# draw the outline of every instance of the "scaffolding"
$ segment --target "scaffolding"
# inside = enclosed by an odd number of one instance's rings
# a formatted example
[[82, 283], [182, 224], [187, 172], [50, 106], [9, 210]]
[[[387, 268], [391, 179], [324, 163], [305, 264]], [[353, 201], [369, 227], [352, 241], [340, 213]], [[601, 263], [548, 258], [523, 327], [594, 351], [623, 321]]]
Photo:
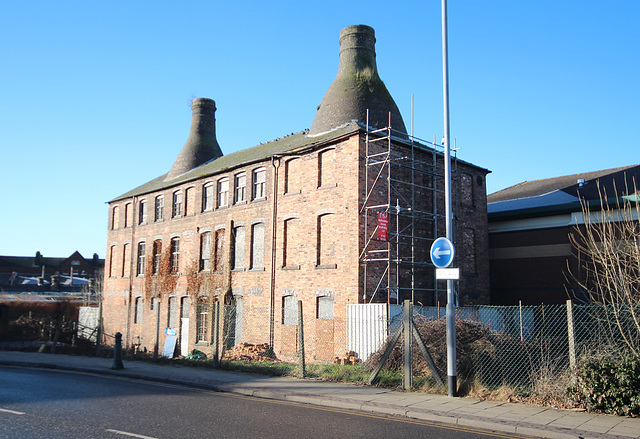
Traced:
[[[363, 270], [364, 288], [363, 299], [364, 303], [378, 302], [399, 303], [406, 299], [425, 305], [437, 305], [439, 291], [434, 268], [429, 256], [429, 249], [441, 230], [445, 226], [443, 148], [437, 144], [400, 133], [395, 133], [390, 125], [381, 129], [370, 129], [367, 122], [365, 144], [365, 195], [360, 211], [363, 218], [363, 245], [360, 259]], [[432, 297], [432, 303], [421, 303], [427, 297]]]

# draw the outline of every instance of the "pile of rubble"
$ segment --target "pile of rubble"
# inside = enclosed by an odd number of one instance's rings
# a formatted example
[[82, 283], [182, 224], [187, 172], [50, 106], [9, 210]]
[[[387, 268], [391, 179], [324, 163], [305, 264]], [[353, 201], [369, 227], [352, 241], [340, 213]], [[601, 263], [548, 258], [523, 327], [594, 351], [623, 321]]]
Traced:
[[354, 351], [349, 351], [345, 353], [345, 354], [342, 358], [340, 357], [335, 357], [334, 360], [334, 364], [345, 365], [356, 365], [359, 361], [359, 359]]
[[257, 344], [245, 343], [240, 343], [229, 350], [225, 351], [221, 358], [224, 360], [257, 362], [274, 361], [278, 361], [268, 343]]

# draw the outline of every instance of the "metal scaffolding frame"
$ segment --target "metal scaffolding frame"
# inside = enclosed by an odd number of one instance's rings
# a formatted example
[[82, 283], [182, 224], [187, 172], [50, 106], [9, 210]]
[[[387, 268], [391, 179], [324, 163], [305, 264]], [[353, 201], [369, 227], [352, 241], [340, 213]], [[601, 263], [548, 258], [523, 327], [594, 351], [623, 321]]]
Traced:
[[[360, 210], [364, 225], [364, 243], [360, 256], [364, 274], [363, 278], [364, 286], [363, 299], [365, 303], [375, 302], [399, 303], [406, 298], [414, 302], [416, 292], [432, 292], [436, 306], [439, 289], [434, 275], [432, 288], [416, 286], [416, 267], [433, 266], [426, 251], [419, 252], [423, 257], [417, 256], [417, 245], [429, 248], [438, 235], [438, 227], [444, 227], [445, 213], [441, 205], [444, 201], [444, 170], [442, 166], [443, 152], [437, 149], [441, 145], [404, 134], [396, 135], [396, 141], [392, 141], [394, 132], [391, 126], [380, 129], [370, 129], [367, 122], [365, 145], [365, 197]], [[378, 212], [388, 212], [389, 225], [387, 242], [378, 240], [378, 224], [372, 225], [372, 215], [376, 217]], [[425, 203], [416, 202], [416, 191], [431, 193], [431, 210], [420, 210]], [[416, 233], [417, 227], [426, 225], [432, 229], [428, 237]], [[422, 156], [430, 156], [430, 161], [420, 160], [415, 156], [418, 149]], [[400, 273], [402, 269], [410, 275], [401, 277]], [[429, 185], [421, 184], [424, 180], [431, 181]], [[382, 301], [380, 294], [387, 296]]]

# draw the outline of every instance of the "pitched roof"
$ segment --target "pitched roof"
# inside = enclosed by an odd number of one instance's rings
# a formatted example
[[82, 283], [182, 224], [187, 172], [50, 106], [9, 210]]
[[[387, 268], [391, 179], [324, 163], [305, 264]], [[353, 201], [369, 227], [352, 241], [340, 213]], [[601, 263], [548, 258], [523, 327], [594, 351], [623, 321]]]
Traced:
[[487, 196], [489, 219], [504, 219], [508, 217], [541, 216], [579, 210], [581, 206], [581, 200], [590, 201], [600, 201], [600, 190], [610, 199], [635, 193], [634, 180], [640, 181], [640, 165], [632, 165], [616, 168], [570, 175], [533, 181], [526, 181], [494, 193]]
[[310, 137], [307, 130], [285, 136], [278, 139], [214, 159], [172, 180], [165, 181], [166, 173], [146, 183], [111, 200], [111, 202], [168, 188], [201, 178], [246, 165], [263, 161], [271, 157], [309, 148], [311, 148], [353, 133], [363, 129], [357, 122], [351, 122], [321, 135]]

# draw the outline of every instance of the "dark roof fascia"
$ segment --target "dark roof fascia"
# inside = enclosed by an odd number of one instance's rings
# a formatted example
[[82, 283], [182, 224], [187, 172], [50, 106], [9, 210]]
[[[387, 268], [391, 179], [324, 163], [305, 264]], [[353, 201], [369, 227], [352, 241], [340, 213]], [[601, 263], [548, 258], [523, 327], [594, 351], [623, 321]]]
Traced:
[[[514, 210], [488, 213], [488, 218], [489, 222], [498, 221], [523, 219], [550, 216], [578, 212], [582, 212], [584, 204], [580, 201], [573, 202], [564, 204]], [[590, 211], [600, 211], [603, 203], [598, 199], [596, 200], [590, 200], [585, 204]], [[625, 201], [624, 197], [614, 198], [607, 198], [603, 204], [610, 207], [619, 205]], [[632, 202], [632, 200], [626, 200]]]
[[[168, 172], [108, 202], [109, 203], [168, 189], [206, 177], [229, 171], [252, 164], [264, 162], [273, 158], [299, 154], [326, 145], [336, 142], [348, 137], [363, 129], [356, 123], [351, 123], [323, 135], [312, 137], [307, 136], [307, 130], [268, 142], [264, 144], [238, 151], [206, 163], [170, 181], [164, 181]], [[219, 160], [232, 158], [236, 155], [240, 156], [245, 153], [259, 149], [267, 149], [277, 143], [293, 136], [304, 136], [307, 141], [288, 150], [286, 146], [280, 151], [276, 150], [266, 155], [250, 159], [233, 162], [228, 166], [209, 171], [205, 168]]]

